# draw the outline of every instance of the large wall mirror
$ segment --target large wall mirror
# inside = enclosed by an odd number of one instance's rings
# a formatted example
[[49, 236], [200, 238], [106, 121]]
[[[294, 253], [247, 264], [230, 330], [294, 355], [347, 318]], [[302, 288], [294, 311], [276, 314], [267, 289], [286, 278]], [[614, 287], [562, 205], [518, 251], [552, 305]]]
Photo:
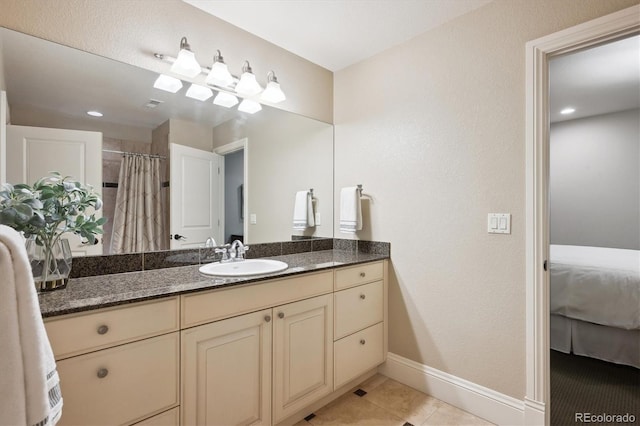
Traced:
[[[212, 104], [213, 97], [203, 101], [185, 96], [192, 82], [182, 79], [183, 87], [174, 94], [154, 87], [157, 73], [0, 27], [0, 89], [5, 89], [8, 104], [7, 149], [5, 164], [8, 183], [31, 183], [53, 169], [93, 184], [101, 192], [104, 203], [102, 214], [108, 218], [104, 236], [97, 248], [73, 248], [77, 256], [199, 247], [211, 236], [220, 245], [237, 238], [248, 244], [290, 240], [294, 238], [333, 237], [333, 125], [264, 105], [261, 111], [250, 114]], [[132, 166], [123, 162], [128, 157], [148, 159], [143, 168], [149, 169], [160, 186], [159, 214], [155, 219], [159, 235], [145, 245], [123, 243], [122, 227], [132, 224], [131, 212], [122, 211], [143, 202], [117, 192], [132, 183], [123, 184]], [[301, 230], [292, 228], [296, 193], [311, 190], [314, 225]], [[89, 111], [101, 112], [101, 117], [87, 115]]]

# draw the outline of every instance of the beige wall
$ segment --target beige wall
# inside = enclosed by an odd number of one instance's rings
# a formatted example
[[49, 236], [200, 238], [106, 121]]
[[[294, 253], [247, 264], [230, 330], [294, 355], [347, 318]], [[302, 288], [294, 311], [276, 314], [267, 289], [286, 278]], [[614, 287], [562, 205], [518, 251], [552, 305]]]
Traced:
[[[525, 42], [638, 3], [634, 0], [498, 0], [374, 57], [336, 73], [334, 115], [336, 144], [335, 177], [337, 195], [341, 187], [362, 183], [374, 201], [365, 205], [366, 224], [358, 238], [391, 241], [393, 271], [390, 288], [390, 351], [522, 400], [525, 392]], [[512, 213], [512, 235], [488, 235], [486, 231], [488, 212]], [[335, 237], [347, 237], [338, 231], [336, 222]]]
[[[333, 128], [328, 124], [294, 114], [284, 114], [280, 111], [265, 109], [244, 122], [230, 120], [214, 129], [214, 146], [217, 147], [247, 137], [248, 181], [245, 186], [248, 196], [247, 206], [249, 214], [256, 214], [258, 222], [254, 225], [249, 224], [248, 231], [245, 242], [258, 243], [288, 240], [294, 235], [325, 237], [333, 237]], [[292, 229], [294, 202], [296, 191], [314, 189], [315, 207], [322, 219], [321, 225], [299, 232]]]
[[249, 33], [201, 11], [179, 0], [47, 0], [0, 0], [0, 25], [8, 28], [156, 71], [161, 71], [162, 64], [151, 55], [154, 51], [176, 56], [181, 36], [186, 36], [197, 58], [203, 65], [211, 62], [216, 49], [221, 49], [226, 62], [234, 74], [239, 74], [244, 60], [249, 60], [259, 82], [266, 85], [266, 74], [270, 69], [276, 72], [288, 99], [276, 107], [329, 122], [333, 119], [333, 76], [331, 72]]

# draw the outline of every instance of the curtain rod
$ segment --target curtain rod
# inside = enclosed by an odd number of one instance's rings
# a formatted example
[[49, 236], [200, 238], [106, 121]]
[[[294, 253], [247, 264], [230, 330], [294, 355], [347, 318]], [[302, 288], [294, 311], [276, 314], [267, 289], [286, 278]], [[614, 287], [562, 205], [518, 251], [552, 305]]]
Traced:
[[166, 157], [164, 156], [154, 154], [138, 153], [115, 150], [102, 149], [103, 152], [119, 154], [127, 155], [131, 155], [148, 156], [148, 157], [153, 158], [166, 159]]

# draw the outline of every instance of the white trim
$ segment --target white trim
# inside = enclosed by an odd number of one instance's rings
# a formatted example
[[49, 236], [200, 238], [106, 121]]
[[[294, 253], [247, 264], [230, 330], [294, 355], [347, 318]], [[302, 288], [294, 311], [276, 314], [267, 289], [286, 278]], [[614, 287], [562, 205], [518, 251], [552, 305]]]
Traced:
[[0, 184], [3, 184], [7, 182], [6, 177], [6, 126], [9, 122], [9, 115], [7, 97], [5, 91], [0, 91]]
[[386, 363], [379, 367], [379, 372], [384, 375], [479, 417], [500, 425], [523, 425], [525, 414], [525, 406], [524, 402], [480, 385], [408, 359], [393, 353], [388, 353]]
[[549, 58], [629, 35], [640, 31], [640, 4], [527, 43], [526, 50], [526, 200], [526, 415], [527, 424], [549, 423], [549, 412], [546, 408], [549, 400], [549, 325], [548, 275], [543, 269], [543, 261], [548, 258], [549, 236], [548, 205], [549, 148], [548, 65]]
[[[243, 187], [243, 238], [245, 242], [249, 241], [248, 193], [249, 189], [249, 151], [248, 138], [245, 137], [236, 141], [215, 148], [213, 152], [222, 156], [241, 150], [244, 150], [243, 161], [244, 166]], [[223, 180], [221, 196], [224, 197], [224, 180]], [[222, 225], [224, 230], [224, 212], [222, 213]], [[224, 174], [224, 166], [223, 166], [220, 171]], [[223, 160], [222, 164], [225, 165]], [[223, 232], [223, 239], [224, 237], [224, 231]]]

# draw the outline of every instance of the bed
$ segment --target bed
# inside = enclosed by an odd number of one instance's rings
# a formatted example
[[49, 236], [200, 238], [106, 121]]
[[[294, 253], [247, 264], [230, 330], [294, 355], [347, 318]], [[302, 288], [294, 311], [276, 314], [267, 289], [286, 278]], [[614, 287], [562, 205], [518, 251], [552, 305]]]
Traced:
[[640, 251], [622, 249], [561, 245], [550, 245], [550, 332], [551, 348], [566, 353], [572, 353], [640, 368]]

